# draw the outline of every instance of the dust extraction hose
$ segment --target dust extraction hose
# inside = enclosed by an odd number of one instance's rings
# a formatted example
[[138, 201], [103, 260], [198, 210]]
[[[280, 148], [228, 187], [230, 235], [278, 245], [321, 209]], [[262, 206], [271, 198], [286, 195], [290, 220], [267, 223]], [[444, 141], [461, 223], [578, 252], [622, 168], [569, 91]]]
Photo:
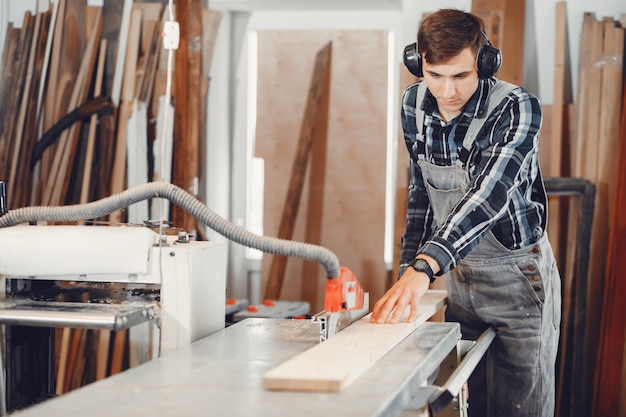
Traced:
[[165, 198], [183, 209], [207, 226], [236, 243], [268, 253], [296, 257], [318, 262], [325, 268], [327, 278], [337, 278], [340, 274], [340, 266], [337, 256], [331, 251], [321, 246], [260, 235], [248, 231], [221, 217], [192, 195], [181, 188], [172, 184], [163, 182], [151, 182], [128, 189], [117, 194], [89, 203], [65, 206], [39, 206], [27, 207], [11, 210], [0, 216], [0, 227], [8, 227], [27, 222], [47, 221], [56, 222], [69, 222], [99, 218], [138, 202], [152, 198]]

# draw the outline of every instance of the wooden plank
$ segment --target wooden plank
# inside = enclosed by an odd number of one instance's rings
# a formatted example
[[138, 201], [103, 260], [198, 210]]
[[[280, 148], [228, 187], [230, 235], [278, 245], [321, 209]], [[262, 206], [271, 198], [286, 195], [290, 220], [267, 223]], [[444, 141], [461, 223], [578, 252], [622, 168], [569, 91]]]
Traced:
[[[44, 131], [46, 131], [58, 121], [62, 115], [58, 107], [57, 98], [58, 81], [61, 70], [61, 65], [68, 65], [68, 62], [62, 62], [61, 58], [64, 38], [63, 32], [64, 28], [63, 20], [65, 19], [66, 0], [59, 0], [56, 8], [57, 12], [54, 23], [53, 30], [53, 40], [52, 40], [48, 82], [45, 96], [45, 104]], [[78, 67], [73, 58], [71, 62], [73, 66]]]
[[[567, 145], [563, 146], [568, 132], [564, 113], [566, 101], [565, 95], [566, 85], [566, 69], [567, 33], [567, 9], [565, 0], [556, 3], [554, 87], [552, 113], [550, 143], [550, 160], [547, 173], [553, 177], [567, 176], [566, 168], [568, 156], [564, 149]], [[557, 196], [548, 197], [548, 233], [562, 276], [564, 288], [571, 288], [574, 276], [573, 260], [574, 256], [567, 257], [576, 249], [575, 241], [572, 246], [567, 247], [568, 227], [568, 208], [567, 201]], [[568, 342], [572, 335], [568, 334], [570, 313], [572, 306], [572, 300], [565, 291], [562, 301], [562, 330], [560, 350], [560, 365], [557, 372], [560, 383], [556, 387], [557, 408], [559, 408], [563, 396], [569, 396], [569, 388], [564, 379], [566, 368], [563, 364], [568, 359], [570, 354]], [[568, 259], [572, 261], [568, 266]]]
[[485, 22], [488, 35], [493, 45], [501, 50], [504, 57], [502, 66], [496, 76], [501, 79], [517, 85], [523, 85], [523, 54], [518, 52], [524, 50], [524, 36], [519, 35], [524, 33], [525, 21], [525, 0], [472, 0], [471, 11], [482, 18]]
[[71, 335], [71, 328], [63, 328], [62, 331], [61, 343], [58, 355], [58, 367], [56, 379], [56, 383], [55, 394], [60, 395], [64, 393], [65, 384], [68, 367], [68, 361], [70, 349]]
[[31, 46], [34, 31], [35, 19], [30, 12], [27, 11], [24, 16], [24, 22], [21, 31], [18, 49], [16, 52], [19, 56], [18, 60], [17, 69], [12, 78], [14, 86], [10, 99], [7, 128], [8, 147], [7, 152], [10, 158], [9, 162], [8, 181], [7, 194], [8, 192], [8, 201], [17, 201], [18, 190], [13, 186], [17, 180], [16, 177], [17, 160], [22, 142], [22, 132], [24, 120], [24, 90], [30, 87], [30, 79], [24, 76], [28, 71]]
[[112, 353], [110, 375], [114, 375], [120, 373], [125, 369], [124, 358], [127, 351], [127, 345], [126, 341], [128, 332], [125, 328], [124, 330], [114, 332], [113, 352]]
[[[201, 101], [202, 48], [196, 45], [195, 39], [201, 40], [203, 36], [202, 21], [202, 0], [187, 0], [176, 3], [176, 17], [179, 22], [181, 31], [179, 47], [175, 56], [175, 80], [176, 112], [174, 120], [174, 130], [173, 169], [172, 182], [192, 194], [197, 195], [197, 183], [200, 172], [199, 159], [201, 120], [204, 115], [199, 114], [202, 108]], [[172, 209], [172, 220], [174, 225], [192, 233], [196, 231], [196, 219], [179, 206], [174, 205]]]
[[[91, 187], [91, 178], [95, 147], [98, 116], [95, 112], [90, 118], [86, 152], [85, 155], [85, 162], [81, 189], [80, 198], [80, 203], [83, 204], [89, 201], [89, 190]], [[94, 97], [99, 97], [102, 93], [102, 88], [107, 47], [107, 39], [101, 39], [100, 44], [94, 90]]]
[[[564, 145], [564, 126], [565, 122], [564, 118], [565, 92], [567, 38], [567, 13], [565, 1], [561, 1], [556, 4], [555, 60], [554, 77], [554, 90], [552, 110], [552, 121], [550, 162], [547, 171], [550, 176], [556, 177], [567, 176], [563, 166], [565, 158]], [[558, 197], [553, 197], [549, 199], [548, 222], [548, 233], [551, 238], [551, 243], [559, 266], [565, 267], [566, 241], [567, 211], [563, 210], [564, 206]]]
[[[587, 307], [586, 332], [589, 352], [596, 352], [598, 347], [599, 328], [598, 324], [601, 319], [601, 303], [605, 282], [608, 209], [606, 187], [597, 181], [597, 174], [600, 107], [602, 97], [598, 90], [602, 82], [602, 68], [597, 64], [601, 59], [602, 51], [603, 23], [594, 19], [590, 23], [583, 21], [583, 26], [587, 23], [590, 31], [587, 35], [591, 38], [589, 56], [584, 69], [588, 72], [587, 84], [584, 91], [585, 97], [584, 109], [579, 103], [578, 118], [586, 118], [583, 126], [579, 126], [578, 134], [581, 142], [577, 144], [581, 150], [578, 155], [582, 178], [588, 179], [596, 185], [595, 203], [589, 269], [597, 279], [589, 280]], [[598, 356], [591, 353], [588, 357], [587, 369], [595, 369]]]
[[42, 117], [40, 109], [42, 88], [45, 84], [45, 68], [48, 51], [46, 50], [49, 43], [50, 36], [50, 23], [52, 15], [52, 11], [42, 12], [42, 21], [35, 53], [35, 58], [34, 75], [31, 93], [31, 97], [27, 111], [27, 116], [25, 121], [24, 142], [18, 175], [23, 188], [22, 195], [21, 206], [25, 206], [34, 204], [37, 183], [35, 173], [29, 168], [29, 160], [38, 139]]
[[98, 331], [98, 339], [96, 361], [96, 371], [95, 380], [97, 381], [106, 378], [107, 374], [108, 365], [109, 357], [109, 346], [111, 338], [111, 330], [104, 329]]
[[618, 164], [616, 179], [617, 183], [613, 214], [611, 220], [607, 254], [606, 281], [601, 315], [599, 344], [597, 352], [598, 361], [595, 376], [592, 416], [605, 416], [624, 415], [619, 413], [621, 400], [620, 395], [625, 384], [622, 374], [626, 333], [626, 282], [623, 278], [623, 272], [626, 268], [626, 216], [622, 215], [626, 204], [626, 96], [622, 96], [621, 124], [619, 137]]
[[[272, 390], [299, 391], [339, 392], [347, 387], [370, 368], [375, 363], [415, 330], [415, 328], [424, 322], [445, 305], [446, 292], [429, 290], [421, 300], [417, 319], [411, 323], [402, 322], [395, 324], [370, 324], [370, 313], [329, 339], [294, 357], [264, 374], [262, 383], [265, 389]], [[406, 309], [404, 320], [409, 316], [410, 308]]]
[[[13, 82], [13, 75], [15, 71], [16, 61], [15, 57], [19, 42], [21, 30], [10, 26], [7, 31], [7, 39], [8, 45], [5, 45], [4, 54], [6, 58], [3, 62], [2, 97], [11, 97], [15, 86]], [[1, 117], [0, 134], [0, 173], [4, 179], [8, 178], [9, 169], [8, 165], [10, 144], [11, 137], [9, 131], [9, 118], [13, 116], [10, 100], [0, 100]]]
[[[295, 156], [293, 162], [288, 189], [283, 208], [280, 224], [277, 235], [279, 239], [292, 239], [306, 173], [317, 119], [317, 112], [323, 95], [329, 93], [323, 89], [328, 86], [323, 83], [327, 79], [325, 74], [330, 71], [331, 44], [330, 42], [317, 53], [302, 124]], [[266, 299], [279, 300], [287, 262], [287, 257], [280, 255], [273, 255], [271, 264], [269, 278], [266, 288], [264, 298]]]
[[607, 184], [608, 219], [611, 219], [611, 210], [613, 206], [615, 174], [617, 167], [617, 160], [615, 151], [619, 146], [620, 114], [622, 96], [623, 76], [624, 68], [623, 64], [624, 52], [624, 28], [618, 27], [618, 23], [611, 18], [604, 18], [603, 23], [604, 28], [603, 45], [603, 57], [610, 57], [602, 67], [601, 102], [599, 130], [598, 159], [596, 176], [598, 180]]
[[[33, 27], [30, 36], [30, 42], [28, 46], [28, 63], [26, 67], [25, 81], [21, 96], [21, 101], [17, 117], [17, 125], [14, 134], [14, 141], [10, 171], [8, 179], [8, 188], [11, 192], [12, 197], [10, 201], [18, 207], [24, 206], [25, 201], [23, 188], [30, 189], [30, 184], [23, 176], [19, 175], [20, 183], [18, 187], [18, 177], [20, 162], [20, 157], [24, 149], [27, 148], [27, 140], [24, 134], [26, 127], [26, 122], [32, 96], [33, 83], [36, 76], [35, 71], [35, 64], [39, 41], [39, 33], [41, 28], [42, 18], [42, 14], [38, 13], [30, 22], [29, 27]], [[28, 155], [24, 155], [24, 159], [28, 159]]]
[[[322, 92], [313, 117], [316, 118], [312, 134], [311, 157], [308, 185], [308, 196], [307, 219], [305, 227], [305, 242], [321, 245], [326, 177], [327, 165], [328, 124], [330, 92], [330, 79], [332, 68], [332, 53], [329, 53], [326, 70], [323, 74]], [[316, 306], [324, 300], [319, 300], [319, 294], [323, 292], [324, 276], [320, 264], [308, 261], [303, 263], [302, 284], [302, 300], [309, 300], [311, 306]]]
[[[132, 106], [136, 91], [136, 77], [137, 59], [139, 48], [141, 25], [141, 9], [133, 9], [131, 13], [130, 22], [130, 29], [128, 35], [128, 43], [126, 51], [125, 63], [117, 127], [117, 133], [111, 180], [111, 187], [110, 191], [111, 195], [117, 194], [121, 192], [125, 189], [126, 172], [127, 163], [132, 163], [127, 161], [127, 123], [132, 113]], [[120, 209], [109, 215], [109, 221], [116, 223], [123, 221], [123, 213]]]

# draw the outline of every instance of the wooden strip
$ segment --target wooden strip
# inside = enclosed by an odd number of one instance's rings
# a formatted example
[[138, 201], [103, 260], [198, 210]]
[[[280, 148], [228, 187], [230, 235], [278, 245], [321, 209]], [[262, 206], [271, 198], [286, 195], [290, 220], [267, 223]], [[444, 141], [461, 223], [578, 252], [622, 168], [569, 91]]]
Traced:
[[111, 330], [104, 329], [98, 331], [98, 340], [96, 362], [96, 371], [95, 380], [97, 381], [106, 378], [107, 374], [108, 365], [109, 357], [109, 347], [111, 336]]
[[[309, 193], [308, 197], [307, 218], [305, 229], [305, 241], [314, 244], [321, 245], [323, 220], [323, 212], [326, 177], [328, 130], [328, 121], [330, 90], [330, 80], [332, 65], [332, 53], [330, 53], [328, 59], [326, 70], [323, 74], [322, 91], [314, 116], [316, 117], [312, 134], [311, 157], [308, 185]], [[314, 307], [317, 312], [323, 308], [323, 300], [318, 300], [318, 295], [323, 289], [324, 282], [319, 263], [309, 262], [304, 262], [302, 276], [301, 299], [309, 301], [310, 305]]]
[[[57, 7], [57, 14], [55, 17], [55, 24], [53, 27], [53, 39], [51, 47], [51, 51], [48, 82], [45, 97], [45, 104], [44, 131], [47, 131], [61, 116], [56, 97], [57, 97], [58, 81], [61, 70], [61, 65], [69, 64], [61, 60], [64, 35], [63, 35], [66, 4], [66, 0], [59, 0]], [[72, 59], [72, 63], [77, 66]]]
[[616, 192], [610, 230], [607, 254], [606, 282], [603, 297], [598, 354], [598, 364], [595, 375], [593, 409], [592, 416], [606, 416], [623, 415], [618, 412], [620, 408], [620, 396], [625, 380], [622, 374], [622, 366], [617, 365], [624, 363], [624, 355], [626, 332], [626, 282], [623, 278], [623, 273], [626, 268], [626, 218], [623, 214], [623, 210], [626, 205], [626, 94], [622, 98], [621, 124], [619, 140], [617, 182]]
[[[12, 81], [15, 70], [16, 62], [15, 57], [19, 42], [21, 29], [12, 28], [12, 26], [8, 28], [7, 35], [8, 45], [5, 45], [4, 53], [7, 58], [3, 62], [3, 83], [2, 97], [11, 97], [15, 87]], [[12, 109], [10, 105], [10, 100], [0, 100], [1, 117], [0, 136], [0, 173], [4, 179], [8, 178], [9, 172], [8, 161], [11, 137], [9, 135], [9, 118], [13, 116]]]
[[[127, 123], [132, 113], [132, 105], [135, 95], [136, 79], [137, 57], [139, 49], [141, 22], [142, 17], [140, 9], [133, 9], [131, 13], [131, 18], [130, 29], [128, 35], [128, 45], [126, 51], [124, 72], [121, 95], [121, 100], [117, 126], [117, 134], [110, 191], [112, 195], [122, 192], [125, 188], [127, 160]], [[123, 212], [119, 210], [109, 214], [109, 221], [116, 223], [123, 221]]]
[[10, 157], [8, 177], [8, 201], [17, 201], [18, 190], [14, 187], [15, 181], [17, 160], [22, 141], [22, 132], [24, 120], [24, 111], [20, 110], [24, 102], [24, 89], [30, 87], [30, 78], [23, 76], [28, 70], [31, 46], [34, 31], [35, 19], [30, 12], [25, 12], [24, 21], [20, 36], [18, 50], [16, 51], [19, 57], [18, 60], [17, 70], [13, 75], [13, 81], [15, 86], [12, 92], [10, 99], [8, 118], [8, 126], [7, 130], [8, 144], [7, 152]]
[[617, 22], [610, 18], [603, 19], [604, 31], [603, 54], [605, 64], [602, 68], [602, 78], [601, 93], [602, 97], [600, 114], [599, 133], [598, 160], [596, 178], [608, 185], [607, 194], [608, 212], [607, 223], [611, 216], [615, 191], [614, 189], [615, 175], [617, 167], [617, 160], [615, 151], [619, 146], [620, 114], [622, 95], [623, 77], [624, 39], [625, 33], [623, 28], [616, 26]]
[[[552, 119], [550, 141], [550, 160], [548, 172], [550, 176], [557, 177], [566, 176], [563, 162], [566, 157], [563, 143], [567, 132], [564, 115], [565, 95], [566, 60], [567, 40], [567, 10], [565, 1], [558, 1], [556, 7], [554, 89], [552, 112]], [[563, 288], [572, 288], [574, 271], [572, 265], [567, 264], [568, 259], [567, 255], [575, 248], [575, 244], [568, 249], [567, 243], [568, 231], [568, 218], [567, 203], [558, 196], [548, 197], [548, 233], [563, 279]], [[568, 342], [572, 335], [568, 334], [569, 324], [569, 315], [572, 304], [572, 298], [566, 295], [562, 301], [563, 306], [561, 344], [561, 352], [558, 373], [560, 382], [556, 387], [557, 408], [560, 403], [562, 397], [569, 394], [568, 385], [564, 382], [565, 365], [570, 354]]]
[[[293, 234], [309, 159], [317, 117], [318, 108], [323, 95], [328, 92], [324, 92], [326, 73], [330, 71], [331, 44], [327, 43], [317, 54], [312, 79], [309, 90], [297, 148], [292, 167], [289, 184], [277, 237], [281, 239], [291, 239]], [[271, 264], [269, 277], [264, 298], [276, 300], [280, 298], [280, 294], [286, 269], [287, 257], [280, 255], [273, 255]]]
[[62, 331], [61, 344], [58, 357], [59, 361], [58, 364], [58, 368], [56, 380], [56, 387], [55, 392], [58, 396], [64, 393], [65, 383], [68, 365], [68, 361], [70, 348], [71, 330], [70, 328], [63, 328]]
[[127, 345], [126, 340], [128, 332], [126, 329], [114, 332], [114, 343], [112, 356], [111, 361], [111, 366], [110, 375], [114, 375], [123, 371], [124, 369], [124, 357], [126, 353], [126, 347]]
[[[10, 201], [17, 206], [20, 207], [25, 205], [25, 191], [30, 188], [30, 182], [25, 178], [19, 174], [20, 157], [24, 149], [27, 148], [27, 139], [24, 133], [26, 129], [26, 121], [31, 100], [34, 80], [36, 76], [35, 71], [37, 48], [42, 21], [42, 14], [38, 13], [35, 17], [33, 23], [31, 18], [32, 30], [30, 37], [30, 42], [28, 46], [28, 63], [26, 69], [25, 80], [19, 110], [17, 114], [17, 125], [14, 134], [14, 144], [8, 180], [8, 187], [12, 192], [12, 197]], [[22, 157], [27, 161], [29, 154]], [[18, 176], [21, 180], [18, 186]]]
[[[414, 331], [416, 328], [444, 306], [447, 292], [429, 290], [421, 300], [417, 319], [411, 323], [402, 322], [397, 324], [373, 324], [369, 322], [371, 314], [369, 314], [329, 339], [296, 356], [263, 374], [263, 387], [269, 390], [304, 391], [339, 392], [347, 387], [370, 368], [376, 362]], [[403, 320], [405, 321], [410, 311], [408, 307]]]
[[27, 112], [24, 135], [25, 144], [22, 153], [18, 175], [21, 180], [23, 189], [22, 206], [33, 205], [36, 193], [37, 182], [35, 172], [29, 167], [29, 161], [37, 142], [43, 117], [40, 106], [41, 102], [42, 87], [45, 85], [45, 70], [46, 60], [49, 53], [47, 49], [50, 42], [50, 24], [52, 15], [52, 11], [42, 12], [42, 22], [35, 57], [35, 62], [33, 87], [31, 93], [31, 98]]
[[[195, 42], [203, 38], [202, 19], [202, 0], [189, 0], [176, 3], [176, 17], [181, 27], [180, 44], [175, 56], [175, 76], [176, 114], [174, 120], [174, 155], [172, 179], [174, 183], [192, 194], [197, 195], [197, 183], [200, 172], [199, 160], [200, 132], [202, 124], [200, 112], [202, 107], [201, 102], [202, 50]], [[196, 232], [196, 219], [179, 206], [174, 205], [172, 209], [172, 220], [175, 225], [189, 232]]]
[[[89, 201], [89, 191], [91, 184], [91, 177], [94, 153], [97, 127], [98, 115], [95, 113], [90, 117], [87, 147], [85, 155], [85, 163], [80, 198], [80, 203], [83, 204]], [[100, 45], [94, 90], [94, 97], [99, 97], [102, 92], [102, 88], [107, 47], [107, 40], [101, 38]]]

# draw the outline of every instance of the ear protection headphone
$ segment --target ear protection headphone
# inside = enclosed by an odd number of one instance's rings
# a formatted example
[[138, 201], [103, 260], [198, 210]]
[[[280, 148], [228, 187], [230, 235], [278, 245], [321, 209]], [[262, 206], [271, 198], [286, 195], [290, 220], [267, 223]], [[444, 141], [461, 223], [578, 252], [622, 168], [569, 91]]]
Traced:
[[[502, 55], [500, 50], [492, 46], [489, 40], [487, 38], [487, 43], [482, 47], [477, 56], [477, 65], [479, 76], [486, 79], [490, 78], [500, 69], [502, 62]], [[422, 64], [422, 59], [417, 47], [417, 43], [413, 43], [406, 46], [404, 50], [403, 61], [408, 70], [414, 75], [418, 77], [423, 77]]]

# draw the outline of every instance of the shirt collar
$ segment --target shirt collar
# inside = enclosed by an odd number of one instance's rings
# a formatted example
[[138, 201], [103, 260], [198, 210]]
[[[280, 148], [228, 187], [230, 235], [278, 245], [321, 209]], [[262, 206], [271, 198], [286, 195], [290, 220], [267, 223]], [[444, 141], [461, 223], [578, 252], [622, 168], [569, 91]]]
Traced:
[[[489, 79], [484, 79], [480, 78], [477, 89], [463, 109], [462, 114], [466, 117], [472, 117], [481, 118], [486, 116], [489, 92], [490, 88], [495, 84], [496, 81], [493, 77]], [[427, 90], [420, 108], [428, 115], [432, 115], [437, 109], [437, 104], [436, 99], [429, 90]]]

